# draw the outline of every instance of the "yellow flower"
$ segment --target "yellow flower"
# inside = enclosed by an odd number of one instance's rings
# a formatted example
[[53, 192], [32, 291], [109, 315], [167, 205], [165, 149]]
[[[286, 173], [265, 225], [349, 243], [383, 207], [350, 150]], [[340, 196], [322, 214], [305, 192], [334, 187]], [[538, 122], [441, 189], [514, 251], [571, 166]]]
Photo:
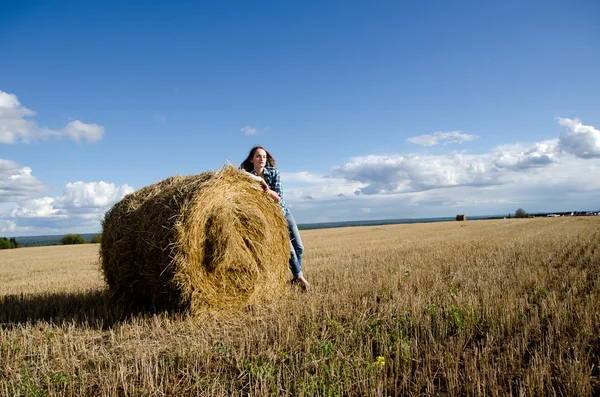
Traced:
[[375, 361], [374, 365], [382, 367], [386, 366], [385, 365], [385, 360], [384, 356], [378, 356]]

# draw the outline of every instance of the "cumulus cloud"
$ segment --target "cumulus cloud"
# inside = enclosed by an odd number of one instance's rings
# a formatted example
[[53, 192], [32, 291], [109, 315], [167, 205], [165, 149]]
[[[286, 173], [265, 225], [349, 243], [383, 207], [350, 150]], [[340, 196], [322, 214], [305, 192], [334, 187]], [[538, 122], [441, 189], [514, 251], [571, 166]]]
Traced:
[[241, 130], [246, 135], [255, 135], [259, 134], [259, 130], [258, 129], [247, 125], [247, 126], [242, 127]]
[[342, 178], [336, 178], [332, 176], [319, 175], [304, 171], [293, 173], [281, 173], [281, 177], [284, 188], [284, 198], [291, 201], [310, 200], [322, 200], [337, 196], [351, 195], [355, 190], [361, 186], [360, 183], [349, 181]]
[[328, 179], [324, 176], [320, 175], [316, 175], [305, 171], [300, 172], [292, 173], [281, 172], [281, 177], [282, 181], [286, 183], [312, 183], [310, 184], [319, 183], [326, 183]]
[[[449, 216], [458, 213], [489, 215], [506, 214], [520, 207], [533, 211], [550, 211], [597, 210], [600, 193], [600, 179], [593, 176], [600, 174], [599, 137], [597, 128], [583, 125], [579, 120], [559, 119], [559, 124], [567, 129], [557, 138], [538, 142], [501, 145], [481, 154], [425, 155], [416, 154], [379, 156], [372, 155], [356, 157], [344, 164], [332, 167], [330, 175], [316, 175], [305, 172], [290, 173], [284, 185], [293, 184], [286, 199], [291, 206], [298, 223], [365, 219], [367, 215], [372, 219]], [[373, 212], [365, 214], [362, 208], [370, 208]]]
[[368, 195], [377, 194], [390, 194], [426, 190], [445, 187], [474, 185], [481, 186], [499, 184], [499, 175], [492, 167], [489, 156], [464, 155], [442, 156], [398, 155], [394, 156], [368, 156], [355, 158], [350, 162], [341, 166], [333, 167], [332, 176], [362, 183], [363, 187], [358, 189], [359, 193]]
[[4, 220], [0, 219], [0, 231], [1, 231], [5, 233], [10, 233], [12, 234], [18, 231], [19, 231], [14, 221]]
[[29, 200], [21, 205], [13, 208], [9, 213], [9, 218], [38, 218], [61, 217], [66, 217], [67, 213], [54, 207], [55, 199], [47, 197]]
[[133, 189], [127, 185], [116, 186], [102, 181], [98, 182], [85, 183], [80, 181], [73, 183], [68, 183], [65, 188], [63, 196], [56, 202], [60, 207], [69, 209], [92, 208], [103, 208], [113, 204], [127, 194], [132, 193]]
[[566, 129], [560, 134], [559, 144], [560, 148], [566, 152], [581, 158], [595, 158], [600, 157], [600, 131], [592, 126], [583, 125], [579, 119], [558, 118], [558, 123]]
[[102, 139], [104, 134], [104, 127], [96, 124], [87, 124], [77, 120], [70, 122], [62, 129], [52, 129], [40, 126], [35, 122], [27, 118], [35, 115], [35, 112], [21, 105], [16, 95], [4, 92], [0, 90], [0, 143], [7, 144], [12, 144], [20, 142], [29, 143], [33, 141], [67, 137], [77, 142], [84, 140], [91, 142], [96, 142]]
[[87, 124], [82, 122], [76, 119], [75, 121], [68, 123], [66, 127], [59, 133], [66, 136], [79, 143], [81, 139], [86, 140], [89, 142], [96, 142], [100, 141], [103, 137], [104, 133], [104, 129], [102, 126], [94, 124]]
[[32, 116], [36, 113], [22, 106], [15, 95], [6, 93], [0, 90], [0, 143], [12, 143], [18, 140], [19, 138], [25, 141], [30, 141], [31, 132], [35, 130], [36, 126], [34, 122], [25, 119], [25, 117]]
[[0, 159], [0, 203], [5, 202], [11, 202], [23, 200], [29, 198], [38, 193], [47, 190], [47, 186], [36, 178], [31, 175], [31, 168], [23, 166], [13, 161], [4, 159]]
[[[20, 103], [15, 95], [13, 94], [6, 93], [0, 90], [0, 108], [7, 108], [5, 109], [14, 108], [18, 108], [20, 107]], [[27, 111], [25, 108], [21, 108], [23, 109]]]
[[[460, 213], [476, 215], [505, 215], [521, 207], [530, 212], [590, 210], [596, 211], [600, 209], [597, 198], [600, 194], [600, 179], [592, 177], [600, 172], [600, 159], [595, 159], [583, 164], [581, 159], [570, 157], [546, 167], [515, 171], [507, 168], [497, 178], [503, 183], [479, 186], [471, 185], [440, 187], [427, 190], [379, 194], [340, 195], [333, 192], [313, 200], [302, 200], [303, 188], [287, 199], [298, 223], [347, 221], [351, 220], [450, 217]], [[361, 208], [371, 208], [372, 212], [367, 214], [361, 212]], [[316, 188], [311, 186], [305, 191], [312, 191]]]
[[350, 162], [332, 169], [332, 176], [363, 183], [356, 193], [371, 195], [404, 193], [463, 186], [490, 186], [508, 184], [515, 178], [514, 172], [531, 172], [563, 162], [567, 161], [566, 156], [570, 154], [582, 158], [600, 157], [600, 132], [591, 126], [585, 126], [575, 120], [561, 119], [561, 124], [569, 128], [562, 134], [560, 139], [554, 139], [528, 144], [520, 144], [502, 145], [487, 153], [476, 155], [457, 154], [453, 155], [425, 156], [416, 154], [384, 156], [366, 156], [353, 158]]
[[0, 214], [0, 232], [15, 232], [56, 233], [73, 229], [80, 232], [84, 230], [98, 230], [102, 216], [108, 208], [127, 194], [134, 191], [129, 185], [116, 186], [102, 181], [88, 183], [80, 182], [70, 183], [66, 185], [62, 195], [58, 197], [45, 197], [25, 200], [4, 213]]
[[548, 165], [554, 163], [559, 155], [558, 151], [558, 140], [550, 140], [527, 146], [523, 145], [505, 145], [496, 149], [494, 164], [499, 169], [505, 168], [517, 171], [526, 169], [543, 167]]
[[[597, 210], [600, 193], [600, 179], [593, 176], [600, 174], [600, 159], [598, 148], [598, 131], [595, 127], [583, 125], [579, 120], [558, 119], [559, 124], [565, 128], [559, 138], [530, 143], [516, 143], [491, 148], [487, 153], [442, 155], [399, 154], [386, 156], [364, 155], [333, 167], [328, 175], [304, 171], [281, 173], [285, 198], [299, 223], [369, 219], [418, 218], [452, 216], [458, 213], [485, 215], [506, 214], [520, 207], [528, 211]], [[46, 188], [31, 175], [31, 170], [8, 160], [0, 161], [0, 204], [18, 196], [21, 200], [28, 199], [5, 211], [0, 207], [0, 233], [27, 234], [62, 233], [69, 230], [98, 230], [101, 217], [108, 207], [133, 190], [127, 185], [118, 186], [102, 182], [85, 183], [77, 182], [67, 184], [62, 194], [55, 198], [45, 197], [33, 199], [34, 194]], [[6, 186], [12, 183], [22, 188], [19, 195], [7, 193]], [[9, 102], [17, 99], [5, 97], [3, 101]], [[29, 191], [22, 187], [32, 185]]]
[[436, 132], [432, 134], [426, 134], [413, 137], [407, 139], [409, 142], [426, 147], [430, 147], [439, 144], [445, 144], [461, 143], [472, 140], [477, 138], [479, 136], [462, 133], [461, 131], [451, 131], [449, 132]]
[[302, 200], [325, 200], [334, 197], [341, 197], [353, 194], [361, 185], [360, 183], [346, 180], [342, 178], [337, 178], [330, 176], [317, 175], [306, 172], [300, 172], [298, 173], [282, 173], [282, 180], [284, 187], [284, 198], [291, 201]]

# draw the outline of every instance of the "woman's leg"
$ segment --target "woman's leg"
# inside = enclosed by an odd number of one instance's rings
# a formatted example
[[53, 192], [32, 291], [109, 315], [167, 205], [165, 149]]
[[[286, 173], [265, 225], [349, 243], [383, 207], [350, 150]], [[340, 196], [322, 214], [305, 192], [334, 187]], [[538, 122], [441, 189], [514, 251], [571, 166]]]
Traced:
[[293, 216], [289, 209], [286, 209], [285, 214], [286, 219], [288, 224], [288, 228], [290, 237], [290, 259], [289, 263], [291, 272], [293, 273], [294, 278], [302, 277], [302, 259], [304, 248], [297, 225]]

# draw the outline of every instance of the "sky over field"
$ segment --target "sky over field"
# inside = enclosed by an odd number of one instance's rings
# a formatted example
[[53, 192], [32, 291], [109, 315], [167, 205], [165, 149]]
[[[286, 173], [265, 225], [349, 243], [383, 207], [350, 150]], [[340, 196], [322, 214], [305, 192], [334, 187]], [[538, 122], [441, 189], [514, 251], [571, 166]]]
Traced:
[[521, 207], [529, 212], [600, 210], [600, 2], [591, 0], [501, 1], [338, 1], [311, 1], [137, 2], [25, 1], [0, 4], [0, 236], [15, 236], [99, 232], [103, 213], [128, 193], [176, 174], [185, 175], [218, 170], [228, 162], [239, 165], [253, 145], [264, 145], [273, 155], [281, 172], [284, 196], [299, 223], [360, 220], [508, 214]]

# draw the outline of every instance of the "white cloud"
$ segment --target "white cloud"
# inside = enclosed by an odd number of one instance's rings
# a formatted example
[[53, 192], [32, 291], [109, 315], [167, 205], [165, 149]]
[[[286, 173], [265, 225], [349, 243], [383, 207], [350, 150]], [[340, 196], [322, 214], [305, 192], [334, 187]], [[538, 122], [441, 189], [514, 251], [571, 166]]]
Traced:
[[87, 124], [82, 122], [78, 120], [68, 123], [61, 133], [69, 137], [76, 142], [80, 142], [81, 139], [85, 139], [89, 142], [98, 142], [103, 138], [104, 130], [102, 126], [94, 124]]
[[96, 142], [102, 139], [104, 134], [104, 127], [96, 124], [87, 124], [77, 120], [70, 122], [62, 129], [57, 130], [39, 126], [37, 123], [26, 118], [35, 115], [35, 112], [21, 105], [16, 96], [17, 95], [7, 93], [0, 90], [0, 143], [8, 144], [12, 144], [20, 142], [28, 143], [38, 140], [45, 140], [53, 138], [67, 137], [77, 142], [84, 140], [91, 142]]
[[29, 198], [38, 193], [47, 190], [47, 186], [31, 175], [31, 168], [22, 166], [14, 161], [4, 159], [0, 159], [0, 203], [5, 202], [11, 202], [23, 200]]
[[25, 119], [25, 117], [34, 115], [34, 112], [22, 106], [15, 95], [6, 93], [0, 90], [0, 143], [12, 143], [19, 139], [29, 142], [31, 133], [37, 128], [34, 122]]
[[[411, 154], [400, 154], [384, 156], [367, 155], [354, 158], [344, 164], [332, 167], [330, 175], [316, 174], [306, 171], [282, 173], [284, 196], [299, 223], [376, 219], [447, 217], [460, 213], [475, 215], [507, 214], [521, 207], [530, 212], [545, 211], [599, 210], [600, 178], [595, 178], [600, 172], [600, 156], [594, 156], [598, 130], [594, 127], [582, 125], [578, 120], [559, 119], [559, 123], [568, 129], [558, 138], [531, 143], [518, 143], [499, 146], [481, 154], [427, 155]], [[46, 187], [31, 175], [31, 170], [8, 160], [0, 160], [0, 233], [15, 235], [95, 231], [99, 230], [99, 221], [109, 206], [134, 189], [126, 185], [118, 186], [103, 182], [75, 182], [67, 184], [59, 197], [32, 198]], [[3, 211], [2, 204], [16, 198], [24, 201]], [[4, 97], [1, 101], [14, 104], [16, 97]]]
[[452, 131], [450, 132], [436, 132], [432, 134], [426, 134], [413, 137], [406, 139], [410, 142], [419, 145], [427, 147], [433, 146], [442, 143], [445, 145], [455, 143], [461, 143], [472, 140], [478, 138], [478, 136], [463, 133], [460, 131]]
[[445, 187], [474, 185], [479, 186], [500, 184], [499, 176], [492, 164], [490, 156], [471, 155], [433, 156], [412, 155], [378, 156], [368, 156], [355, 158], [349, 163], [333, 168], [332, 176], [364, 184], [358, 191], [362, 194], [388, 194], [427, 190]]
[[11, 94], [0, 91], [0, 108], [11, 109], [20, 107], [20, 103], [17, 98], [14, 94]]
[[[519, 206], [530, 212], [588, 210], [600, 211], [600, 179], [593, 177], [600, 173], [600, 160], [594, 159], [582, 164], [583, 160], [570, 157], [546, 167], [519, 171], [507, 170], [501, 179], [502, 184], [477, 186], [471, 185], [432, 188], [428, 190], [399, 192], [380, 194], [368, 194], [336, 196], [335, 189], [313, 200], [302, 200], [303, 189], [294, 192], [294, 196], [286, 198], [298, 223], [347, 221], [351, 220], [450, 217], [460, 213], [475, 215], [495, 215], [513, 213]], [[370, 208], [371, 212], [367, 214], [361, 212], [363, 208]], [[316, 187], [312, 186], [305, 191], [314, 191]]]
[[[303, 223], [371, 219], [447, 217], [460, 213], [479, 215], [495, 215], [512, 212], [521, 207], [531, 212], [587, 210], [597, 211], [600, 207], [600, 178], [595, 178], [600, 172], [600, 156], [597, 157], [598, 129], [583, 125], [577, 120], [559, 119], [559, 123], [567, 128], [560, 138], [525, 144], [521, 143], [498, 146], [484, 154], [429, 155], [425, 156], [416, 154], [380, 156], [362, 156], [354, 158], [345, 164], [333, 167], [330, 176], [315, 175], [305, 172], [297, 172], [284, 179], [284, 192], [298, 222]], [[289, 181], [294, 188], [285, 191]], [[371, 208], [371, 213], [365, 214], [363, 208]]]
[[505, 145], [501, 146], [496, 149], [494, 165], [500, 169], [505, 168], [517, 171], [526, 169], [546, 166], [556, 161], [560, 154], [558, 151], [558, 140], [554, 139], [529, 145], [515, 144], [517, 145]]
[[305, 171], [294, 173], [282, 173], [281, 177], [284, 188], [284, 198], [287, 200], [318, 200], [329, 199], [333, 197], [341, 197], [353, 194], [361, 185], [360, 183], [348, 181], [342, 178], [337, 178], [329, 176], [317, 175]]
[[300, 172], [292, 173], [281, 172], [281, 177], [282, 181], [286, 183], [327, 183], [327, 178], [323, 176], [312, 174], [305, 171]]
[[14, 221], [6, 220], [1, 220], [0, 218], [0, 231], [4, 233], [11, 233], [11, 234], [19, 231]]
[[592, 126], [583, 125], [579, 119], [558, 118], [559, 125], [566, 127], [565, 131], [560, 135], [559, 144], [560, 148], [566, 152], [581, 158], [595, 158], [600, 157], [600, 131]]
[[70, 183], [66, 185], [62, 196], [56, 197], [45, 197], [27, 200], [20, 203], [4, 213], [0, 214], [0, 232], [15, 234], [20, 233], [35, 234], [98, 231], [100, 227], [100, 221], [106, 211], [116, 202], [126, 195], [134, 191], [129, 185], [118, 186], [100, 181], [88, 183], [80, 182]]
[[55, 199], [47, 197], [29, 200], [21, 205], [13, 208], [9, 213], [9, 218], [37, 218], [60, 217], [64, 218], [67, 214], [64, 212], [60, 211], [54, 207]]
[[58, 201], [61, 208], [103, 208], [113, 204], [127, 194], [132, 193], [133, 189], [127, 185], [116, 186], [102, 181], [98, 182], [85, 183], [80, 181], [73, 183], [68, 183], [65, 187], [64, 194]]
[[161, 114], [155, 114], [153, 117], [155, 121], [161, 122], [165, 122], [166, 120], [165, 116]]
[[247, 125], [247, 126], [242, 127], [241, 130], [246, 135], [255, 135], [259, 134], [259, 130], [253, 127]]

